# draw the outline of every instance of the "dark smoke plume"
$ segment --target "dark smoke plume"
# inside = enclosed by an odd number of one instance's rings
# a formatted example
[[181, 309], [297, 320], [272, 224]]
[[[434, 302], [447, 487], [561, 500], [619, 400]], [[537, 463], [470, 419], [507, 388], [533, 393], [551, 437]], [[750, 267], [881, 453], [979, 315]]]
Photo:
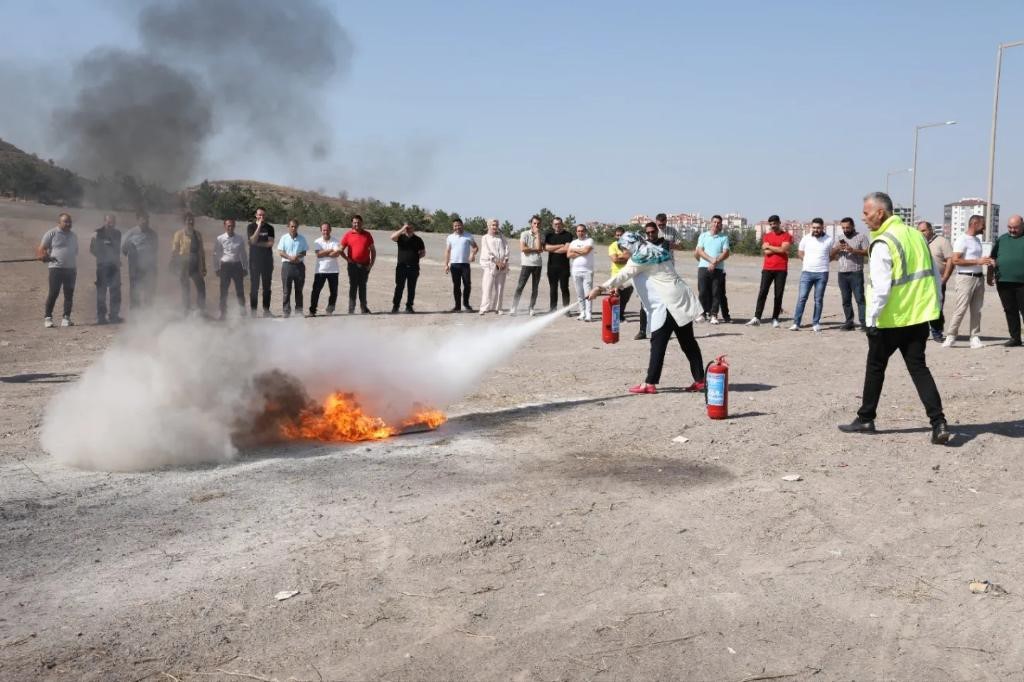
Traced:
[[223, 135], [237, 153], [254, 148], [320, 160], [329, 156], [328, 129], [317, 100], [332, 78], [346, 72], [352, 55], [352, 42], [333, 14], [317, 0], [176, 0], [144, 5], [135, 21], [141, 52], [131, 53], [103, 48], [89, 54], [75, 68], [76, 93], [71, 108], [55, 112], [55, 134], [68, 150], [68, 164], [90, 177], [121, 172], [174, 190], [195, 176], [215, 135]]

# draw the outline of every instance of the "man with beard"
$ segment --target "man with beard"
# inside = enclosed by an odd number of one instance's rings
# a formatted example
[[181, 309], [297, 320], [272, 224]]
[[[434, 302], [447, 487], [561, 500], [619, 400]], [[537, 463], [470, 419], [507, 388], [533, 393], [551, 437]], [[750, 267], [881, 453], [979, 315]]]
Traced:
[[722, 216], [714, 215], [711, 221], [710, 231], [701, 234], [694, 253], [699, 258], [698, 275], [698, 296], [704, 311], [704, 319], [718, 325], [718, 314], [720, 309], [724, 323], [731, 323], [726, 294], [726, 277], [724, 261], [730, 256], [730, 252], [728, 235], [722, 233]]
[[425, 245], [421, 237], [415, 234], [415, 230], [412, 224], [406, 221], [401, 228], [391, 235], [391, 240], [397, 244], [397, 258], [392, 313], [397, 313], [406, 287], [408, 292], [406, 298], [405, 313], [414, 313], [414, 303], [417, 283], [420, 272], [419, 262], [426, 254]]
[[530, 220], [530, 227], [520, 235], [521, 267], [510, 313], [515, 316], [518, 312], [518, 307], [521, 296], [528, 281], [531, 281], [531, 292], [529, 310], [531, 317], [535, 312], [535, 308], [538, 295], [538, 288], [542, 267], [542, 259], [541, 255], [544, 251], [543, 239], [540, 229], [541, 218], [537, 215], [533, 215]]
[[943, 330], [945, 323], [944, 315], [942, 309], [945, 300], [947, 283], [953, 272], [955, 267], [952, 260], [952, 245], [947, 238], [936, 234], [931, 223], [927, 221], [920, 221], [917, 225], [918, 230], [922, 233], [928, 243], [930, 251], [934, 260], [939, 267], [941, 274], [941, 288], [940, 313], [938, 318], [930, 322], [932, 340], [941, 343], [944, 339]]
[[812, 287], [814, 291], [814, 303], [812, 321], [812, 328], [815, 333], [821, 332], [820, 320], [822, 314], [824, 293], [827, 286], [829, 275], [829, 266], [832, 255], [833, 239], [824, 234], [824, 221], [820, 218], [813, 218], [811, 225], [811, 233], [803, 237], [798, 247], [798, 254], [802, 262], [802, 269], [797, 301], [791, 331], [800, 330], [803, 312]]
[[[569, 295], [570, 262], [567, 254], [569, 245], [573, 240], [573, 236], [564, 229], [564, 223], [560, 217], [555, 217], [552, 222], [552, 229], [545, 234], [544, 241], [544, 248], [548, 255], [547, 277], [549, 282], [550, 298], [549, 312], [553, 312], [558, 309], [558, 294], [561, 290], [563, 306], [569, 306]], [[566, 311], [568, 316], [572, 315], [571, 311]]]
[[60, 327], [74, 326], [71, 317], [77, 273], [78, 238], [72, 231], [72, 219], [69, 213], [61, 213], [58, 218], [58, 225], [45, 233], [37, 250], [37, 257], [48, 265], [48, 293], [45, 304], [44, 328], [54, 328], [52, 314], [58, 296], [63, 289], [63, 318]]
[[369, 274], [375, 264], [376, 252], [373, 237], [363, 226], [363, 218], [359, 215], [354, 215], [351, 221], [351, 228], [340, 240], [341, 255], [347, 262], [347, 270], [349, 282], [349, 294], [348, 313], [353, 315], [357, 298], [359, 299], [361, 314], [371, 314], [367, 302], [367, 293], [366, 288]]
[[772, 214], [768, 220], [770, 230], [764, 234], [762, 241], [762, 252], [764, 256], [761, 273], [760, 287], [756, 301], [755, 313], [746, 326], [756, 326], [760, 325], [769, 289], [774, 287], [774, 298], [772, 320], [772, 328], [779, 328], [785, 285], [788, 273], [788, 263], [792, 240], [791, 233], [781, 230], [781, 221], [778, 215]]
[[260, 289], [262, 286], [262, 308], [264, 317], [273, 316], [270, 310], [272, 273], [274, 269], [274, 256], [273, 249], [275, 242], [275, 233], [274, 226], [266, 221], [266, 210], [262, 207], [258, 207], [255, 212], [255, 220], [248, 225], [247, 232], [250, 248], [249, 254], [250, 276], [250, 306], [253, 316], [255, 316]]
[[844, 331], [849, 331], [855, 328], [852, 298], [856, 301], [861, 329], [865, 329], [865, 308], [863, 263], [869, 244], [867, 235], [857, 232], [852, 218], [846, 217], [839, 221], [843, 229], [843, 235], [832, 249], [833, 254], [838, 262], [838, 281], [845, 318], [844, 324], [839, 328]]

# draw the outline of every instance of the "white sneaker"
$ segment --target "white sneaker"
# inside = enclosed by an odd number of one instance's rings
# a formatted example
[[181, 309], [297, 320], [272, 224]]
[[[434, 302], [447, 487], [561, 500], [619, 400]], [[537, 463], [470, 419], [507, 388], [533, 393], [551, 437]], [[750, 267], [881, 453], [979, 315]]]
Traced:
[[746, 326], [759, 326], [761, 323], [759, 319], [755, 317], [756, 318], [751, 318], [751, 320], [746, 323]]
[[504, 314], [502, 310], [501, 309], [497, 309], [496, 312], [496, 314], [500, 316]]
[[799, 324], [793, 323], [789, 328], [790, 331], [798, 331], [800, 328]]
[[983, 348], [984, 345], [978, 336], [971, 336], [970, 339], [970, 349], [976, 349]]
[[62, 320], [61, 323], [61, 327], [69, 327], [74, 326], [74, 324], [69, 317], [65, 316]]
[[812, 331], [816, 333], [820, 333], [822, 330], [820, 324], [814, 324], [812, 327]]
[[712, 317], [709, 322], [713, 325], [718, 325], [719, 323], [719, 321], [717, 317]]
[[779, 320], [777, 319], [773, 319], [772, 322], [772, 327], [775, 328], [779, 328], [781, 325]]
[[534, 308], [530, 308], [529, 311], [529, 316], [531, 317], [536, 316], [537, 313]]
[[950, 334], [946, 336], [946, 337], [942, 344], [942, 347], [949, 348], [953, 347], [956, 339], [955, 335]]
[[48, 317], [44, 318], [44, 328], [52, 328], [55, 326], [52, 317]]
[[518, 315], [517, 309], [513, 308], [514, 309], [510, 309], [508, 312], [509, 315], [514, 317]]
[[592, 322], [592, 317], [591, 315], [587, 315], [584, 319], [585, 322]]

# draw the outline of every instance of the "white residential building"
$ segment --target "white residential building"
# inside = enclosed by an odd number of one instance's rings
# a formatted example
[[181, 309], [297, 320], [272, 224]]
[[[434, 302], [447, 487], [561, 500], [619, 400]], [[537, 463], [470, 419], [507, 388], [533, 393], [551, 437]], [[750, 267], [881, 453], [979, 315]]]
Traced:
[[[957, 202], [944, 205], [944, 235], [953, 242], [965, 233], [971, 215], [978, 215], [985, 216], [987, 211], [987, 204], [985, 200], [977, 198], [964, 198]], [[999, 237], [999, 204], [993, 204], [992, 234], [984, 234], [984, 241], [993, 242]]]

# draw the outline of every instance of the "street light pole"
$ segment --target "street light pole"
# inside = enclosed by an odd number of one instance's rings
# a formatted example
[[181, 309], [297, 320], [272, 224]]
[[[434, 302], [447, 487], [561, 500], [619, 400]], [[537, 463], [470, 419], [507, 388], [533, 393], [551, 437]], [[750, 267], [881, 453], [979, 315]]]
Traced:
[[892, 175], [900, 174], [904, 173], [913, 172], [912, 168], [908, 169], [900, 169], [888, 171], [886, 175], [885, 188], [885, 192], [888, 196], [889, 192], [889, 182]]
[[993, 196], [995, 161], [995, 150], [997, 126], [997, 118], [999, 102], [999, 94], [1001, 74], [1001, 64], [1003, 50], [1015, 47], [1024, 46], [1024, 40], [1008, 43], [999, 44], [997, 51], [996, 70], [994, 90], [994, 97], [990, 143], [989, 167], [987, 193], [986, 223], [987, 221], [986, 240], [991, 241], [994, 235], [993, 229]]
[[957, 123], [956, 121], [946, 121], [934, 123], [917, 125], [915, 127], [914, 143], [913, 166], [911, 170], [913, 174], [912, 183], [911, 218], [911, 223], [916, 222], [916, 182], [917, 178], [918, 138], [920, 130], [928, 128], [953, 125]]

